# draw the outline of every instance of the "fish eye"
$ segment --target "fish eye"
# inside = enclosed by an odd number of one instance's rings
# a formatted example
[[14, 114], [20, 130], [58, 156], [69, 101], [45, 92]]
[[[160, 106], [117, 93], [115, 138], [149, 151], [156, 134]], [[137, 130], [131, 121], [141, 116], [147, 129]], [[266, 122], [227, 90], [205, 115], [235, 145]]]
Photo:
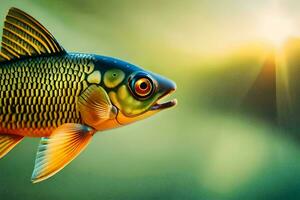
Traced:
[[130, 80], [130, 88], [135, 97], [142, 99], [145, 99], [151, 96], [152, 95], [155, 88], [153, 81], [150, 77], [145, 74], [141, 73], [137, 74]]
[[145, 78], [141, 78], [135, 82], [135, 91], [138, 95], [143, 97], [149, 95], [152, 89], [152, 84], [149, 79]]

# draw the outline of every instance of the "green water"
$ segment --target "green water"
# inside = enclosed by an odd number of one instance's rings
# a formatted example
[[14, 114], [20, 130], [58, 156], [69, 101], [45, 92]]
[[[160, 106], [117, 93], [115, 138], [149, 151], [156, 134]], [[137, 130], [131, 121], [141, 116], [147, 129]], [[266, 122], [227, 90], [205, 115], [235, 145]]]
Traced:
[[[38, 139], [27, 138], [5, 157], [0, 162], [0, 199], [55, 199], [156, 200], [187, 200], [294, 199], [300, 199], [300, 142], [297, 138], [298, 126], [293, 126], [293, 132], [282, 129], [266, 120], [239, 111], [242, 102], [257, 76], [269, 52], [269, 46], [259, 40], [255, 34], [251, 35], [252, 17], [259, 11], [263, 11], [271, 1], [245, 1], [239, 3], [229, 0], [220, 1], [196, 0], [181, 1], [161, 0], [149, 1], [127, 0], [97, 1], [63, 0], [42, 1], [34, 0], [0, 0], [0, 18], [4, 18], [7, 11], [12, 5], [29, 13], [41, 22], [56, 38], [67, 51], [76, 52], [93, 53], [120, 58], [139, 65], [173, 79], [178, 84], [178, 90], [175, 95], [180, 104], [174, 109], [162, 112], [153, 117], [126, 127], [97, 134], [86, 150], [66, 168], [50, 179], [38, 184], [31, 184], [30, 179], [33, 168]], [[300, 5], [297, 1], [289, 1], [282, 5], [296, 20], [300, 17], [298, 13]], [[297, 108], [297, 89], [295, 85], [290, 92], [294, 94], [292, 110]], [[295, 74], [290, 81], [297, 86], [297, 77]], [[298, 113], [291, 115], [296, 119]], [[280, 97], [285, 94], [277, 92]], [[291, 119], [286, 117], [285, 122]]]

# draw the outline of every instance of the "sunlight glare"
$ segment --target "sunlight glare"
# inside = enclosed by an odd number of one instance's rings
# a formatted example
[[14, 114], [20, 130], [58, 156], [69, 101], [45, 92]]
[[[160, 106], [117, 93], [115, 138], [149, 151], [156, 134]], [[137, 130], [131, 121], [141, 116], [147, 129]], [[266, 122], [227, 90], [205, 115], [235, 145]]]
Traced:
[[275, 47], [279, 48], [282, 47], [288, 38], [292, 36], [296, 35], [296, 27], [294, 23], [289, 16], [288, 16], [280, 10], [278, 9], [272, 9], [269, 11], [265, 12], [259, 17], [260, 21], [258, 23], [258, 31], [260, 36], [265, 40], [272, 43]]

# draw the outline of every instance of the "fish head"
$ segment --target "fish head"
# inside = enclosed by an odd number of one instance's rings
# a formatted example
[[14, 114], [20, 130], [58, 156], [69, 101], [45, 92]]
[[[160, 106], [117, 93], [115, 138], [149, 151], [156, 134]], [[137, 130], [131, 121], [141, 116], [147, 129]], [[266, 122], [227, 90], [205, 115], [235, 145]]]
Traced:
[[[112, 103], [117, 110], [116, 116], [112, 119], [108, 120], [104, 126], [114, 128], [118, 124], [119, 126], [126, 125], [153, 115], [163, 110], [173, 107], [177, 104], [177, 100], [175, 99], [163, 102], [164, 99], [176, 90], [176, 84], [172, 81], [164, 77], [123, 61], [112, 58], [106, 58], [105, 61], [100, 62], [100, 64], [104, 70], [102, 83]], [[101, 127], [97, 128], [101, 130]]]
[[131, 123], [145, 118], [153, 115], [161, 111], [172, 107], [176, 105], [177, 103], [176, 99], [160, 103], [161, 100], [172, 93], [176, 90], [176, 84], [172, 81], [165, 78], [159, 75], [149, 72], [143, 70], [139, 70], [134, 72], [129, 75], [127, 79], [125, 84], [119, 87], [117, 91], [112, 92], [108, 93], [113, 104], [117, 106], [118, 111], [117, 120], [118, 122], [123, 125]]

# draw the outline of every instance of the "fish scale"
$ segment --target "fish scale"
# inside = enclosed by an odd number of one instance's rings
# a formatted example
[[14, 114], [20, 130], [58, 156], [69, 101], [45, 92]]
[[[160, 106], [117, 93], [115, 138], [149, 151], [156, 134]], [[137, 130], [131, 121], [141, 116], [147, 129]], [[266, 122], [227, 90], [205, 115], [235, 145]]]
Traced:
[[26, 128], [38, 129], [53, 128], [65, 123], [81, 123], [80, 115], [76, 105], [77, 98], [87, 85], [85, 79], [94, 69], [92, 60], [92, 56], [77, 54], [70, 54], [62, 56], [42, 57], [26, 59], [7, 64], [0, 65], [0, 116], [0, 129], [10, 129], [11, 134], [14, 129], [18, 130]]

